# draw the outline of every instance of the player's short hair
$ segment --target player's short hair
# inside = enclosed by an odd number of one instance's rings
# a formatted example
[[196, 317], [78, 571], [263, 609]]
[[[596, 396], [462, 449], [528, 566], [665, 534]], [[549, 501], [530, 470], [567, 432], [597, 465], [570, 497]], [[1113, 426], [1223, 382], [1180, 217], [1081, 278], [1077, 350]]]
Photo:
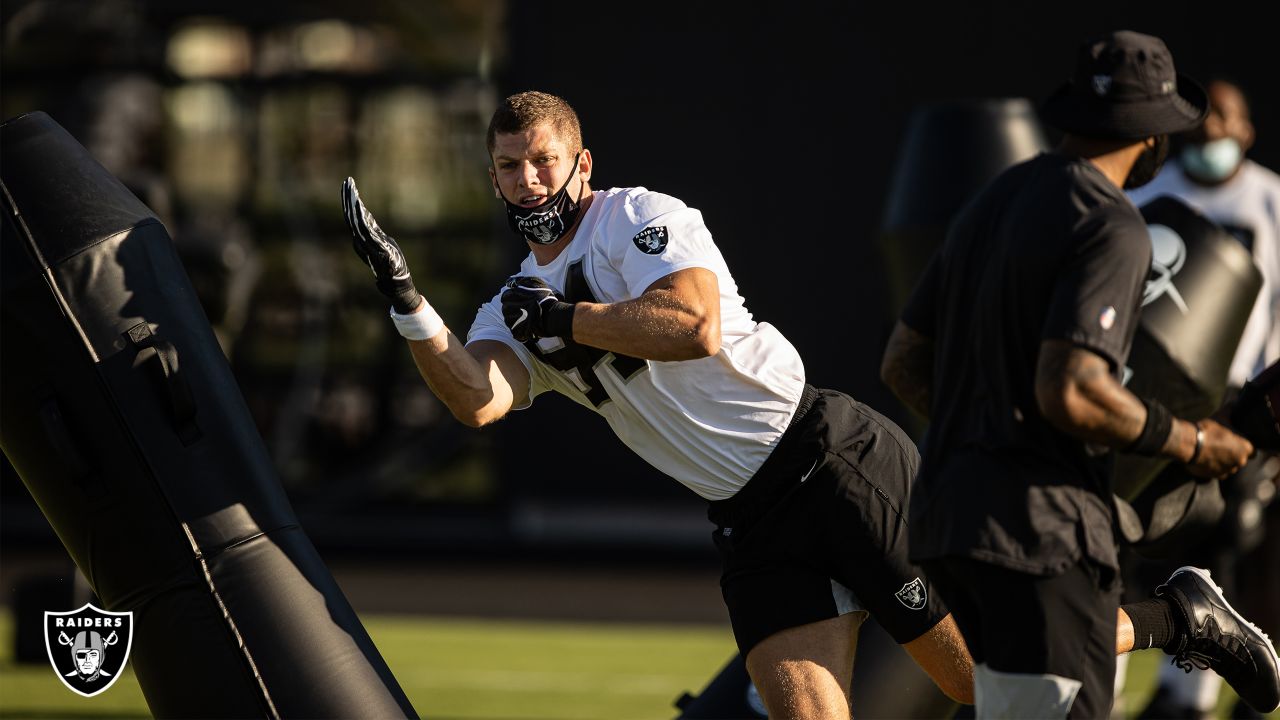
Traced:
[[527, 91], [507, 97], [494, 112], [487, 130], [486, 140], [488, 152], [492, 155], [495, 145], [496, 134], [501, 133], [507, 134], [523, 132], [534, 126], [545, 123], [551, 124], [560, 138], [568, 145], [568, 150], [576, 154], [582, 150], [581, 128], [577, 114], [567, 102], [558, 96], [536, 91]]

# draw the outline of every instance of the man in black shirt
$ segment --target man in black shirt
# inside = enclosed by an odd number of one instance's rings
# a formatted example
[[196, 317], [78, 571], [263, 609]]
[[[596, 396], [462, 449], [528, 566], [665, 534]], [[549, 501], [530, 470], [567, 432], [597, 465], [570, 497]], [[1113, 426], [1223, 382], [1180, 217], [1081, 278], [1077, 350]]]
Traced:
[[909, 514], [911, 557], [925, 565], [961, 629], [976, 664], [975, 685], [978, 717], [1102, 717], [1111, 706], [1115, 651], [1158, 646], [1185, 662], [1209, 662], [1247, 699], [1267, 712], [1280, 701], [1275, 652], [1267, 639], [1229, 607], [1207, 575], [1184, 567], [1156, 591], [1156, 599], [1119, 609], [1117, 548], [1111, 490], [1111, 449], [1171, 457], [1205, 478], [1223, 476], [1243, 464], [1253, 450], [1247, 441], [1211, 419], [1178, 420], [1159, 404], [1132, 396], [1120, 381], [1138, 320], [1152, 250], [1144, 220], [1122, 191], [1152, 179], [1164, 158], [1169, 134], [1189, 129], [1203, 120], [1207, 104], [1202, 88], [1174, 71], [1171, 55], [1159, 38], [1119, 31], [1083, 45], [1074, 77], [1044, 105], [1045, 118], [1067, 133], [1058, 149], [1016, 166], [995, 179], [962, 211], [926, 270], [891, 337], [881, 374], [904, 403], [931, 419]]

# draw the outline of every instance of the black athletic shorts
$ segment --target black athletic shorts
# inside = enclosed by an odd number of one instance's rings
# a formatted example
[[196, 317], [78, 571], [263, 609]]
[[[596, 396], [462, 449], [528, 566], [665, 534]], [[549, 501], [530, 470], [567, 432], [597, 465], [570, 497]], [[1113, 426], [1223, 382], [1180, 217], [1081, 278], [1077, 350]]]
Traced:
[[1083, 558], [1059, 575], [1047, 577], [1030, 575], [968, 558], [950, 556], [924, 561], [952, 612], [975, 663], [1003, 673], [1030, 675], [1051, 674], [1083, 683], [1068, 712], [1070, 718], [1106, 718], [1110, 711], [1114, 694], [1116, 624], [1121, 590], [1114, 571]]
[[910, 489], [920, 459], [914, 443], [899, 427], [867, 406], [839, 392], [806, 386], [799, 408], [775, 450], [748, 483], [734, 497], [710, 503], [708, 517], [716, 526], [712, 536], [724, 562], [721, 584], [738, 647], [744, 657], [754, 646], [775, 632], [865, 609], [900, 644], [918, 638], [948, 614], [920, 569], [908, 561], [906, 513]]

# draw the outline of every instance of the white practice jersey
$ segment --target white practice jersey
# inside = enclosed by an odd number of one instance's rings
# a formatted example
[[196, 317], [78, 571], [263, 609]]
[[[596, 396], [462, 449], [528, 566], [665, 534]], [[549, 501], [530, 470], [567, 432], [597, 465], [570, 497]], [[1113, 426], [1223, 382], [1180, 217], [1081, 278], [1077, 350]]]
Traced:
[[706, 268], [717, 275], [721, 306], [721, 349], [714, 356], [693, 360], [663, 362], [633, 358], [549, 337], [526, 345], [516, 342], [503, 320], [499, 293], [479, 309], [467, 341], [499, 340], [512, 348], [530, 372], [530, 398], [552, 389], [603, 415], [619, 438], [647, 462], [709, 500], [725, 499], [736, 493], [761, 466], [787, 426], [799, 402], [804, 382], [803, 364], [796, 349], [771, 324], [754, 322], [700, 213], [672, 197], [639, 187], [596, 191], [572, 241], [552, 263], [540, 267], [531, 254], [522, 264], [519, 275], [540, 277], [572, 302], [611, 303], [633, 299], [662, 277], [687, 268]]
[[1210, 187], [1197, 184], [1186, 177], [1176, 160], [1171, 160], [1152, 182], [1131, 192], [1131, 199], [1140, 206], [1161, 195], [1169, 195], [1178, 198], [1230, 232], [1249, 248], [1263, 276], [1263, 285], [1245, 328], [1229, 371], [1228, 380], [1232, 385], [1240, 386], [1280, 358], [1280, 175], [1246, 159], [1235, 177], [1221, 185]]

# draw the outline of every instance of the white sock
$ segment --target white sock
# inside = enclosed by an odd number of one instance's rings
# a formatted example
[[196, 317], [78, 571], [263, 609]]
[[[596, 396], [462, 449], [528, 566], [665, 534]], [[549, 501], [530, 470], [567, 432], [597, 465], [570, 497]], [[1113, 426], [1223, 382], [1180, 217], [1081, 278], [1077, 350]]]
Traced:
[[1127, 653], [1116, 656], [1116, 664], [1113, 691], [1113, 702], [1110, 717], [1117, 720], [1128, 717], [1129, 714], [1125, 705], [1123, 692], [1126, 684], [1127, 674], [1127, 667], [1132, 654]]
[[1129, 663], [1130, 653], [1124, 653], [1116, 657], [1115, 667], [1114, 690], [1114, 695], [1117, 699], [1121, 697], [1126, 683], [1127, 671], [1127, 667]]

